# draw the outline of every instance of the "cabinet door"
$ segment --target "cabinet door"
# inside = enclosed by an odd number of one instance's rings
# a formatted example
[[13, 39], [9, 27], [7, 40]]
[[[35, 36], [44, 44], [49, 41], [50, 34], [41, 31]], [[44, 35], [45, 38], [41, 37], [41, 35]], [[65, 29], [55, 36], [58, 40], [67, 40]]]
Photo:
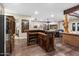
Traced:
[[[8, 21], [8, 26], [7, 24], [8, 28], [8, 33], [9, 31], [8, 35], [9, 33], [9, 39], [8, 37], [9, 41], [8, 43], [9, 45], [8, 49], [7, 46], [6, 47], [7, 49], [5, 49], [10, 51], [6, 53], [12, 54], [11, 53], [13, 52], [14, 48], [14, 40], [15, 28], [15, 20], [13, 16], [6, 16], [6, 20]], [[6, 28], [7, 28], [7, 27], [6, 26]]]
[[11, 42], [10, 47], [10, 52], [11, 54], [14, 50], [14, 37], [12, 36], [11, 35], [10, 44]]

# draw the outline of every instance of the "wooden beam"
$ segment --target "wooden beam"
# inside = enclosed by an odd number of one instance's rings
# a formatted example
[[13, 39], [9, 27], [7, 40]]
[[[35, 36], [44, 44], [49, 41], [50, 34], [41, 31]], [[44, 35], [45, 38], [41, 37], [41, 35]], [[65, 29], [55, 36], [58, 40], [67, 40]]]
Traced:
[[79, 14], [75, 13], [71, 13], [67, 15], [78, 17], [76, 18], [79, 18]]
[[64, 16], [64, 31], [65, 33], [69, 33], [68, 28], [68, 18], [66, 13]]
[[79, 5], [78, 5], [76, 6], [75, 6], [71, 8], [64, 10], [64, 14], [68, 14], [73, 12], [79, 10]]

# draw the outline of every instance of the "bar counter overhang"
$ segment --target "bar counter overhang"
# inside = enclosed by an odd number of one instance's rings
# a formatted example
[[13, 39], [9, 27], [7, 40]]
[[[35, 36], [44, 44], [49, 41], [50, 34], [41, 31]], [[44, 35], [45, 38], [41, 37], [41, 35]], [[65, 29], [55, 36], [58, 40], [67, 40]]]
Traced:
[[27, 45], [29, 46], [35, 44], [37, 44], [41, 47], [47, 52], [49, 52], [55, 50], [54, 45], [54, 34], [55, 32], [54, 31], [44, 30], [30, 30], [28, 31], [27, 32]]

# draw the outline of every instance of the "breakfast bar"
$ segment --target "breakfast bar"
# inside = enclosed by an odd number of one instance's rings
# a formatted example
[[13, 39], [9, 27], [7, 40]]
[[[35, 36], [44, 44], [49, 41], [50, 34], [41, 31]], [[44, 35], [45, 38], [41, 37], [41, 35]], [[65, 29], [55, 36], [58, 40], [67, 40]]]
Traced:
[[29, 46], [30, 45], [37, 44], [47, 52], [49, 52], [55, 50], [54, 45], [54, 31], [45, 30], [47, 31], [43, 30], [29, 30], [27, 33], [27, 45]]
[[67, 44], [71, 45], [75, 47], [79, 47], [79, 34], [67, 33], [63, 33], [63, 35], [62, 40], [63, 44]]

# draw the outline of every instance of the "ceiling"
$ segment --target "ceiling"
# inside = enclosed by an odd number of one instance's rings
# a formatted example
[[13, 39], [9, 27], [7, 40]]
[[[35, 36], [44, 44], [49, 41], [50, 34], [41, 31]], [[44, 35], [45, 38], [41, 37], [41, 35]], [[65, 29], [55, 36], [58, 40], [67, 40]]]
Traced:
[[[22, 15], [28, 15], [32, 17], [36, 18], [40, 20], [44, 20], [49, 19], [56, 21], [56, 20], [59, 21], [63, 20], [63, 12], [64, 10], [72, 7], [78, 5], [77, 3], [4, 3], [5, 11], [11, 13]], [[38, 11], [38, 14], [36, 15], [33, 13], [36, 11]], [[50, 16], [52, 13], [54, 16], [52, 19]]]

